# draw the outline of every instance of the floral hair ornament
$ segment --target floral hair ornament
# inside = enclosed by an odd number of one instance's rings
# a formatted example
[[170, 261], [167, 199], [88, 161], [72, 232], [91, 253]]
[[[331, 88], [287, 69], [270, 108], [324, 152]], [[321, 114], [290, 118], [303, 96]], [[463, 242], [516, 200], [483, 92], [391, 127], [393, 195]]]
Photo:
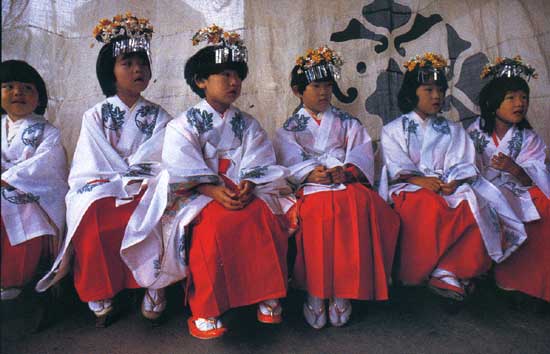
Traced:
[[139, 18], [135, 16], [130, 12], [126, 12], [124, 15], [120, 14], [115, 15], [112, 20], [106, 19], [101, 19], [95, 27], [93, 31], [93, 35], [99, 42], [107, 44], [113, 42], [113, 56], [115, 57], [125, 53], [139, 52], [143, 51], [147, 53], [148, 58], [151, 59], [150, 44], [153, 32], [153, 27], [147, 18]]
[[300, 56], [296, 59], [296, 65], [300, 67], [297, 72], [299, 74], [305, 73], [306, 78], [308, 83], [329, 77], [332, 77], [336, 79], [340, 79], [340, 72], [343, 61], [340, 54], [325, 45], [316, 49], [308, 49], [304, 55]]
[[196, 32], [192, 38], [192, 42], [194, 46], [204, 41], [215, 46], [220, 46], [215, 51], [215, 64], [220, 64], [228, 62], [242, 62], [246, 63], [248, 58], [247, 48], [244, 45], [243, 41], [238, 33], [234, 32], [226, 32], [220, 27], [214, 24], [210, 26], [203, 28]]
[[513, 58], [501, 57], [496, 57], [495, 62], [485, 65], [480, 76], [481, 80], [491, 75], [493, 79], [503, 77], [509, 77], [524, 76], [528, 82], [531, 77], [537, 80], [538, 76], [535, 72], [535, 69], [529, 65], [523, 62], [521, 56], [518, 55]]
[[432, 80], [435, 82], [439, 81], [442, 77], [447, 77], [448, 69], [447, 60], [441, 55], [431, 52], [427, 52], [422, 55], [417, 55], [411, 58], [409, 61], [405, 62], [403, 66], [410, 72], [414, 71], [418, 66], [418, 81], [421, 83], [427, 83]]

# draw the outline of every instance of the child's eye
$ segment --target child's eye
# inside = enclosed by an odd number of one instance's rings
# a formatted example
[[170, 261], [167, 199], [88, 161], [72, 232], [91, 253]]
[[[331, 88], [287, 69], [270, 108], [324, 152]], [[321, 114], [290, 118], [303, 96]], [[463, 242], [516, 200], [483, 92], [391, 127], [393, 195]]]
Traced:
[[25, 84], [24, 89], [28, 91], [33, 91], [33, 87], [30, 85], [26, 85]]

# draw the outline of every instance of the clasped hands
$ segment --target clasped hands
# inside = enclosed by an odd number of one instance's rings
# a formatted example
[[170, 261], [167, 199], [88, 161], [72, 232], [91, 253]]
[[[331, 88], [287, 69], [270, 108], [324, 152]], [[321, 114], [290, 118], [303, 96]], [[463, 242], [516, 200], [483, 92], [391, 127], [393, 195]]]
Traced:
[[310, 173], [306, 179], [306, 182], [310, 183], [314, 183], [327, 185], [334, 184], [346, 183], [348, 179], [346, 172], [342, 166], [337, 166], [332, 168], [328, 168], [324, 166], [320, 165], [314, 168]]
[[239, 183], [236, 191], [222, 185], [204, 184], [197, 186], [197, 190], [201, 193], [215, 200], [227, 209], [232, 210], [240, 210], [250, 203], [254, 196], [253, 192], [255, 185], [252, 181], [244, 180]]
[[410, 176], [404, 180], [408, 183], [414, 184], [432, 191], [437, 193], [440, 192], [444, 195], [449, 195], [453, 193], [459, 185], [461, 183], [457, 180], [455, 180], [445, 183], [437, 177], [415, 176]]

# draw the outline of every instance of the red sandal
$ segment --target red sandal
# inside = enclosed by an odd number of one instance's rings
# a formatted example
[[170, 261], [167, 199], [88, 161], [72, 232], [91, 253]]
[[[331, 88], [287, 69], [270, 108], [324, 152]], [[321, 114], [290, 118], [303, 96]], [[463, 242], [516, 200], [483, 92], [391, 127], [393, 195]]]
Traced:
[[[224, 326], [215, 328], [208, 330], [204, 331], [199, 329], [196, 324], [195, 321], [200, 318], [192, 316], [187, 320], [189, 332], [193, 337], [204, 340], [218, 338], [222, 336], [227, 330]], [[217, 318], [210, 318], [206, 319], [202, 318], [205, 320], [211, 322], [216, 325]]]

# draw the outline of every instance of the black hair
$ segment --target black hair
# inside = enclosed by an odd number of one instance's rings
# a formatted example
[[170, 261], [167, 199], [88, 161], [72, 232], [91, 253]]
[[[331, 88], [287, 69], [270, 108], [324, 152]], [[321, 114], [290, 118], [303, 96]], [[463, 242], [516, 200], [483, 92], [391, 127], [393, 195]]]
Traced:
[[229, 61], [224, 63], [218, 64], [215, 63], [215, 50], [221, 48], [221, 46], [207, 46], [200, 50], [187, 60], [184, 71], [184, 76], [187, 83], [191, 88], [200, 98], [205, 98], [205, 91], [197, 86], [196, 81], [206, 79], [211, 75], [220, 73], [226, 70], [232, 70], [236, 71], [241, 80], [246, 79], [248, 72], [248, 65], [244, 62], [237, 62]]
[[[424, 83], [419, 80], [419, 66], [417, 65], [413, 71], [406, 71], [404, 77], [401, 87], [398, 94], [398, 107], [402, 113], [408, 113], [414, 110], [418, 103], [419, 99], [416, 93], [417, 89]], [[447, 80], [445, 76], [442, 72], [439, 72], [438, 79], [432, 83], [434, 83], [445, 91], [448, 89], [448, 84]]]
[[[47, 107], [48, 99], [46, 86], [44, 81], [38, 72], [30, 65], [27, 62], [19, 60], [9, 60], [1, 62], [0, 66], [0, 82], [2, 83], [15, 81], [34, 84], [38, 93], [38, 104], [34, 112], [35, 113], [40, 115], [44, 114]], [[7, 112], [1, 107], [1, 113], [3, 114]]]
[[[301, 66], [295, 65], [291, 73], [290, 87], [296, 86], [299, 93], [303, 94], [308, 84], [312, 83], [308, 81], [305, 72], [297, 73]], [[331, 82], [335, 85], [335, 80], [332, 74], [329, 71], [329, 76], [321, 79], [316, 80], [313, 82]]]
[[[107, 97], [114, 96], [117, 92], [116, 83], [116, 79], [114, 75], [114, 68], [116, 59], [113, 55], [113, 50], [114, 42], [111, 42], [104, 45], [99, 52], [96, 64], [96, 74], [103, 93]], [[133, 56], [140, 56], [147, 64], [151, 72], [150, 61], [145, 51], [139, 51], [125, 54], [123, 55], [128, 57]]]
[[[522, 91], [529, 97], [530, 91], [528, 84], [523, 78], [516, 76], [514, 77], [502, 77], [494, 79], [484, 86], [480, 92], [478, 102], [481, 112], [480, 127], [482, 131], [488, 134], [492, 134], [495, 128], [496, 111], [502, 103], [505, 97], [507, 92]], [[521, 130], [525, 128], [532, 129], [532, 127], [525, 117], [523, 120], [516, 125]]]

